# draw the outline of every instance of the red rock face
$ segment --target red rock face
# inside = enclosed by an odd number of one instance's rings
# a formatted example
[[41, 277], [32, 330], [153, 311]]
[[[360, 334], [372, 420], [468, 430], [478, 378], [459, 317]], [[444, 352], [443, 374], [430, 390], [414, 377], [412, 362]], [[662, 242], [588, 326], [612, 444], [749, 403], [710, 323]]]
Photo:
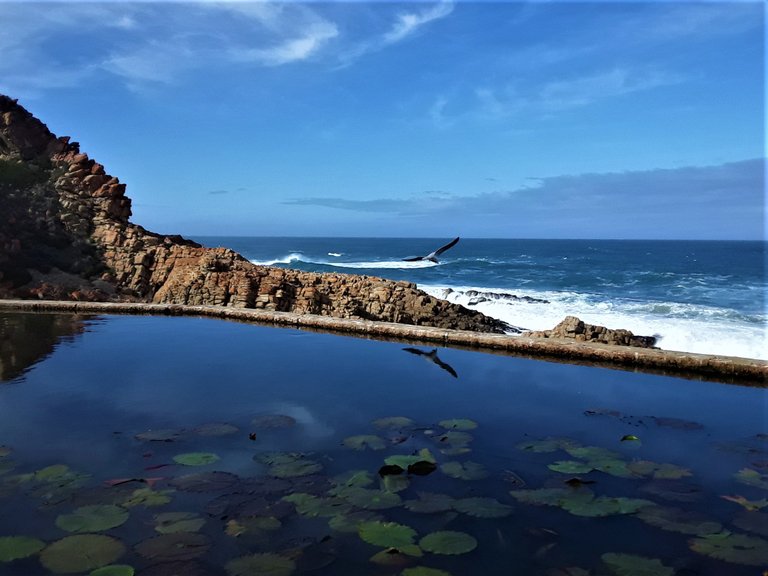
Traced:
[[257, 266], [227, 248], [208, 249], [181, 237], [158, 235], [130, 222], [131, 203], [124, 184], [106, 172], [104, 167], [80, 151], [78, 143], [54, 136], [45, 125], [11, 99], [0, 95], [0, 296], [57, 299], [119, 300], [243, 307], [385, 321], [488, 332], [502, 332], [506, 325], [477, 312], [431, 297], [412, 284], [366, 276], [319, 274]]

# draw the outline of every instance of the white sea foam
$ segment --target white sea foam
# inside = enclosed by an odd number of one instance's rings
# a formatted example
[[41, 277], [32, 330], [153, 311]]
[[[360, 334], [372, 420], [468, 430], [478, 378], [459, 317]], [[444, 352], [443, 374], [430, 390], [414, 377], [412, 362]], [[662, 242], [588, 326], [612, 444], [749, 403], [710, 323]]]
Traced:
[[343, 255], [343, 253], [331, 252], [326, 253], [330, 256], [335, 257], [339, 257]]
[[[659, 337], [658, 345], [661, 349], [761, 359], [768, 359], [768, 337], [765, 318], [744, 318], [741, 314], [729, 309], [671, 302], [652, 303], [604, 301], [589, 295], [572, 292], [542, 291], [423, 285], [419, 287], [432, 295], [456, 303], [519, 327], [532, 330], [551, 329], [568, 315], [577, 316], [585, 322], [614, 328], [625, 328], [638, 335], [655, 335]], [[526, 301], [525, 297], [549, 302]]]
[[251, 263], [264, 266], [273, 266], [277, 264], [288, 264], [302, 261], [307, 262], [312, 262], [305, 259], [304, 255], [300, 253], [291, 253], [284, 257], [272, 260], [265, 261], [253, 260], [255, 259], [250, 260]]

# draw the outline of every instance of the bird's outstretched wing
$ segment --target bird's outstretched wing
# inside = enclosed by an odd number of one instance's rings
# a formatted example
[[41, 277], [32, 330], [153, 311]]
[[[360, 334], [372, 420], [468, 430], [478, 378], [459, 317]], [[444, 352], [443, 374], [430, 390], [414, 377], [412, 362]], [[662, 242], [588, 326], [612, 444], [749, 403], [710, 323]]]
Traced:
[[403, 350], [416, 355], [426, 355], [427, 353], [419, 349], [407, 347], [406, 346]]
[[420, 256], [416, 257], [406, 258], [401, 261], [404, 261], [409, 262], [420, 261], [424, 259], [424, 257]]
[[458, 378], [458, 374], [453, 368], [453, 367], [446, 363], [441, 360], [435, 356], [433, 362], [446, 371], [451, 374], [454, 378]]
[[456, 238], [447, 244], [441, 247], [434, 251], [433, 255], [437, 256], [441, 254], [447, 250], [451, 248], [459, 242], [460, 238], [461, 237], [456, 237]]

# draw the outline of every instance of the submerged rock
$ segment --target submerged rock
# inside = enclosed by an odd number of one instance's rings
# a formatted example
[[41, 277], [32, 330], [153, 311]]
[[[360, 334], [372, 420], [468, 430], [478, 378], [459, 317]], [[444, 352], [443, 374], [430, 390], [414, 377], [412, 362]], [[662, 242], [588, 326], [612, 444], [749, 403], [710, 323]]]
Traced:
[[0, 94], [0, 297], [102, 301], [123, 301], [226, 306], [313, 314], [486, 332], [503, 333], [506, 323], [428, 295], [409, 282], [397, 282], [375, 277], [338, 274], [320, 274], [255, 265], [227, 248], [205, 248], [180, 236], [156, 234], [130, 222], [131, 202], [125, 195], [126, 186], [80, 150], [79, 144], [56, 136], [14, 100]]
[[650, 348], [654, 348], [657, 340], [656, 336], [636, 336], [631, 331], [623, 329], [609, 329], [603, 326], [587, 324], [574, 316], [568, 316], [551, 330], [524, 332], [524, 336], [544, 338], [571, 338], [577, 341], [592, 342], [607, 344]]

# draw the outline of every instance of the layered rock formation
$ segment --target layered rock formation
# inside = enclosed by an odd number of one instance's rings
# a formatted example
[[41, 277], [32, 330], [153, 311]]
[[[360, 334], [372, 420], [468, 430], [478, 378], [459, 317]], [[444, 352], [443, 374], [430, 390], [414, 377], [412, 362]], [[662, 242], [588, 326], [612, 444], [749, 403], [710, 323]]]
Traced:
[[317, 274], [255, 265], [227, 248], [208, 249], [181, 237], [156, 234], [130, 222], [131, 202], [125, 195], [125, 185], [105, 171], [104, 167], [81, 152], [77, 143], [56, 136], [15, 101], [0, 94], [0, 297], [127, 301], [228, 306], [356, 318], [486, 332], [504, 332], [505, 324], [475, 311], [431, 297], [409, 282], [395, 282], [375, 277], [334, 274]]
[[577, 341], [649, 348], [655, 347], [656, 337], [650, 336], [636, 336], [631, 331], [623, 329], [609, 329], [603, 326], [587, 324], [574, 316], [568, 316], [551, 330], [524, 332], [524, 336], [545, 338], [572, 339]]

